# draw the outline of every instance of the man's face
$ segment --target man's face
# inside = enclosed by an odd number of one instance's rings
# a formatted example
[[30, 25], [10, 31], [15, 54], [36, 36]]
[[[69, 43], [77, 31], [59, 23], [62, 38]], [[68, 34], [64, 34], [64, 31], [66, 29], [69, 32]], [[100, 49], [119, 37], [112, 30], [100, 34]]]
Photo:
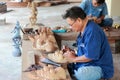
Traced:
[[92, 3], [94, 7], [97, 7], [101, 5], [99, 4], [98, 4], [96, 0], [92, 0]]
[[66, 19], [71, 28], [75, 31], [78, 32], [82, 30], [83, 24], [81, 20], [82, 19], [77, 18], [79, 19], [74, 19], [68, 18]]

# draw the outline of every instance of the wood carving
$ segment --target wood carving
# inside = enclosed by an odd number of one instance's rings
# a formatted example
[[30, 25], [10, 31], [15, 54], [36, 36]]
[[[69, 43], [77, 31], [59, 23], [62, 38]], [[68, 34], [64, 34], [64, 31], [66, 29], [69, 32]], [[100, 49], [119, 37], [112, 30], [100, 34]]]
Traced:
[[28, 5], [28, 6], [31, 10], [31, 15], [29, 19], [30, 21], [31, 26], [35, 25], [36, 24], [38, 11], [37, 10], [36, 3], [32, 1], [33, 2], [29, 2]]
[[66, 58], [63, 56], [63, 52], [61, 51], [54, 51], [56, 52], [52, 54], [48, 54], [48, 58], [53, 61], [59, 63], [67, 63], [68, 62]]
[[49, 66], [44, 66], [42, 69], [30, 72], [27, 73], [27, 74], [30, 79], [41, 80], [67, 80], [67, 75], [65, 69], [64, 69], [61, 67], [55, 67], [51, 65], [47, 65]]
[[53, 33], [50, 28], [44, 27], [40, 28], [34, 33], [36, 33], [35, 36], [28, 36], [28, 37], [33, 43], [33, 47], [34, 49], [43, 51], [48, 52], [53, 52], [57, 50], [58, 48], [58, 46], [53, 34]]

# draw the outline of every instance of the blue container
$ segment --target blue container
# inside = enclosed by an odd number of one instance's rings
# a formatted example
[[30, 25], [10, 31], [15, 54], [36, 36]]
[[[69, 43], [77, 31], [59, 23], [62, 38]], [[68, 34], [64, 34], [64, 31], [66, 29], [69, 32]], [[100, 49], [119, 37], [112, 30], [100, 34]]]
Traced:
[[57, 33], [65, 33], [67, 31], [64, 29], [60, 30], [52, 30], [52, 32]]

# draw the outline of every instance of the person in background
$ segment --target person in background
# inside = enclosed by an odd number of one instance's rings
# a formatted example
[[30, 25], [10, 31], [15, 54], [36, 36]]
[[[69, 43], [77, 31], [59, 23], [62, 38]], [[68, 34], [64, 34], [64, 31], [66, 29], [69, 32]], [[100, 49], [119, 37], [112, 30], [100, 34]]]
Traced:
[[113, 22], [112, 18], [105, 18], [107, 14], [108, 16], [107, 4], [106, 6], [105, 0], [82, 0], [82, 1], [79, 6], [84, 10], [87, 15], [87, 17], [91, 20], [93, 20], [102, 27], [112, 27]]
[[68, 70], [70, 74], [70, 75], [74, 76], [78, 80], [98, 80], [102, 78], [104, 79], [108, 79], [112, 78], [114, 73], [113, 60], [111, 50], [108, 41], [104, 32], [100, 27], [100, 26], [93, 21], [88, 19], [85, 12], [79, 7], [75, 6], [74, 6], [69, 9], [65, 11], [67, 12], [63, 15], [63, 17], [71, 27], [74, 31], [79, 32], [79, 34], [76, 41], [77, 41], [77, 51], [76, 55], [74, 51], [69, 49], [63, 48], [64, 53], [64, 57], [65, 57], [72, 63], [68, 64]]

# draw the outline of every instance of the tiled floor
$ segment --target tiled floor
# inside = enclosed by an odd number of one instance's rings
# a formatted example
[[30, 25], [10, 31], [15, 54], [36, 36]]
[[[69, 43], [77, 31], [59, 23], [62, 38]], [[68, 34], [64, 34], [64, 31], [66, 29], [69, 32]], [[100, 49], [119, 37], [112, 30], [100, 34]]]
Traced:
[[[12, 39], [12, 34], [11, 32], [13, 29], [17, 20], [19, 21], [22, 27], [24, 27], [25, 24], [29, 23], [30, 10], [27, 8], [8, 8], [8, 12], [9, 10], [11, 11], [3, 14], [0, 14], [0, 17], [2, 17], [6, 18], [6, 23], [5, 25], [1, 25], [0, 23], [0, 80], [21, 80], [21, 64], [22, 66], [21, 62], [21, 60], [22, 62], [21, 57], [13, 57], [12, 53], [13, 45], [12, 47], [12, 42], [11, 37]], [[63, 14], [66, 9], [74, 5], [78, 5], [78, 3], [74, 3], [74, 4], [61, 5], [57, 6], [47, 7], [39, 7], [38, 10], [38, 18], [37, 23], [42, 23], [46, 25], [47, 26], [54, 27], [59, 25], [63, 25], [67, 26], [66, 21], [62, 19], [61, 15]], [[114, 56], [114, 60], [117, 65], [118, 63], [117, 67], [120, 66], [120, 55], [112, 55]], [[115, 80], [120, 80], [120, 78], [118, 79]], [[117, 19], [116, 22], [117, 20], [119, 24], [119, 22]], [[120, 72], [120, 67], [119, 70]]]

